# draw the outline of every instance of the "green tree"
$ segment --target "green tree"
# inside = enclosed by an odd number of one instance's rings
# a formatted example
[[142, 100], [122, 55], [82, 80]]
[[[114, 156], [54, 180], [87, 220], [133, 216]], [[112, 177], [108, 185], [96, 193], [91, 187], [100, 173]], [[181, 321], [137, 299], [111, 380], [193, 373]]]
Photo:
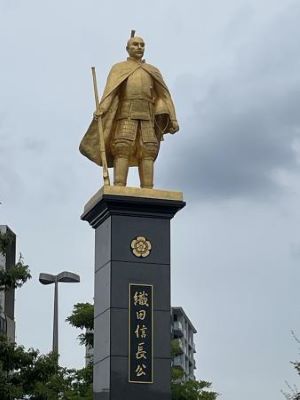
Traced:
[[93, 332], [94, 326], [94, 306], [89, 303], [78, 303], [74, 305], [72, 313], [66, 320], [68, 322], [73, 326], [80, 329], [85, 329], [85, 332], [80, 334], [78, 337], [81, 344], [86, 345], [93, 347], [93, 342], [94, 336]]
[[172, 400], [215, 400], [217, 397], [217, 393], [209, 390], [211, 386], [211, 382], [192, 380], [180, 383], [172, 383]]
[[93, 368], [92, 364], [91, 364], [86, 367], [79, 370], [75, 371], [74, 376], [74, 378], [72, 382], [72, 390], [71, 392], [73, 397], [70, 398], [70, 400], [77, 399], [88, 400], [92, 400], [93, 398], [93, 385], [92, 387], [93, 379]]
[[92, 400], [92, 366], [78, 370], [65, 368], [58, 365], [58, 356], [54, 353], [50, 353], [46, 355], [41, 355], [38, 351], [33, 349], [25, 350], [23, 346], [18, 346], [14, 343], [9, 342], [6, 338], [0, 336], [0, 400], [8, 400], [28, 398], [35, 400], [80, 400]]
[[[286, 399], [287, 400], [300, 400], [300, 393], [297, 386], [295, 385], [291, 386], [290, 384], [286, 382], [286, 384], [289, 390], [289, 393], [287, 393], [283, 391], [282, 392]], [[295, 362], [291, 362], [291, 363], [295, 369], [298, 375], [300, 375], [300, 361], [293, 361]], [[291, 333], [295, 341], [299, 344], [300, 344], [300, 340], [293, 330]]]
[[[54, 353], [46, 356], [40, 356], [38, 351], [31, 349], [27, 351], [21, 346], [17, 346], [16, 343], [12, 343], [4, 337], [0, 337], [0, 399], [7, 400], [18, 398], [19, 399], [29, 394], [32, 399], [46, 399], [45, 394], [49, 388], [49, 400], [54, 397], [53, 392], [60, 390], [54, 386], [58, 384], [59, 388], [63, 387], [58, 370], [57, 361], [57, 357]], [[53, 379], [54, 375], [56, 379]]]
[[[25, 265], [22, 255], [20, 253], [19, 259], [15, 266], [7, 270], [0, 269], [0, 291], [18, 288], [22, 286], [25, 282], [31, 278], [30, 270], [28, 265]], [[12, 235], [9, 231], [5, 233], [0, 233], [0, 254], [5, 256], [10, 245], [13, 239]]]
[[9, 232], [4, 233], [0, 232], [0, 253], [3, 255], [5, 255], [8, 247], [12, 242], [13, 238], [12, 234]]

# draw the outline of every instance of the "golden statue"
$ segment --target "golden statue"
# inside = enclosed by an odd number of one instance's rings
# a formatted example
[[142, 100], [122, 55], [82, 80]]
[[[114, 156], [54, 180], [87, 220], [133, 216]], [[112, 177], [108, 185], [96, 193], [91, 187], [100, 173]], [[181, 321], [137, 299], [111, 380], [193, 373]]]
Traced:
[[169, 91], [158, 69], [143, 60], [145, 44], [142, 38], [134, 36], [136, 31], [132, 31], [126, 49], [129, 55], [126, 61], [115, 64], [109, 73], [101, 101], [98, 100], [95, 72], [93, 69], [96, 105], [96, 110], [94, 118], [80, 144], [80, 152], [92, 161], [103, 167], [104, 184], [109, 185], [108, 167], [114, 167], [114, 186], [126, 186], [129, 166], [138, 166], [141, 188], [153, 188], [153, 178], [154, 162], [158, 155], [160, 144], [164, 134], [177, 132], [179, 128], [176, 118], [174, 105]]

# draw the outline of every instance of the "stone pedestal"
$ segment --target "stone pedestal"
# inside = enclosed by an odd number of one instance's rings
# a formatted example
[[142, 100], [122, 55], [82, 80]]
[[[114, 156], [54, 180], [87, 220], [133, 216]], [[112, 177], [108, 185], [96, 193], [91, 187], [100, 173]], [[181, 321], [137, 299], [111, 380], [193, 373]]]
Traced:
[[170, 275], [170, 221], [177, 211], [184, 207], [181, 193], [144, 189], [104, 187], [87, 203], [81, 218], [89, 222], [95, 230], [95, 287], [94, 360], [94, 400], [170, 400]]

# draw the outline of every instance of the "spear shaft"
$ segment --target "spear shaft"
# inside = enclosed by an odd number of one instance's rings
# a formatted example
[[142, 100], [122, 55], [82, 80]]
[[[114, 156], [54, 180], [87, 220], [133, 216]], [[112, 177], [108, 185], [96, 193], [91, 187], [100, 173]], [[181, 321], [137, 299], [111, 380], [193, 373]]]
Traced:
[[[101, 114], [97, 115], [97, 121], [99, 136], [100, 150], [100, 154], [103, 170], [103, 175], [104, 185], [110, 185], [110, 182], [108, 169], [106, 156], [105, 145], [104, 135]], [[98, 88], [97, 83], [96, 72], [95, 67], [92, 67], [92, 71], [94, 90], [95, 99], [96, 107], [96, 112], [100, 111], [99, 110], [99, 103]]]

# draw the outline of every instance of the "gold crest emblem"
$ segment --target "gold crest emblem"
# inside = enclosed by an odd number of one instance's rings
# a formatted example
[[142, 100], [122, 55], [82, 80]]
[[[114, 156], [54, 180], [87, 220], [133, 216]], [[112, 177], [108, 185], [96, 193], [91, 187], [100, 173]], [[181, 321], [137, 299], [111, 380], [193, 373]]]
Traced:
[[149, 256], [150, 253], [152, 248], [151, 243], [151, 242], [144, 237], [143, 236], [139, 236], [132, 240], [131, 245], [132, 253], [137, 257], [141, 257], [145, 258], [145, 257]]

